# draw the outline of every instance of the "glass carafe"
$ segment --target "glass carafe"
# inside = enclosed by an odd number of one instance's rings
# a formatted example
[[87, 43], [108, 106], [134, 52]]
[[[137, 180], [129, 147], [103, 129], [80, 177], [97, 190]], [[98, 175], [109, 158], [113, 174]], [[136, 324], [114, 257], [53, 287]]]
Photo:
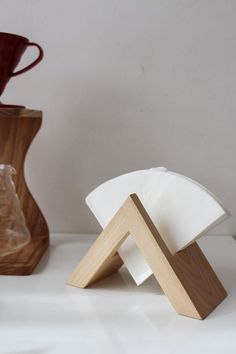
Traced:
[[27, 244], [30, 240], [30, 233], [26, 225], [25, 218], [20, 206], [20, 202], [15, 190], [15, 186], [12, 177], [16, 172], [12, 166], [8, 165], [0, 164], [0, 256], [4, 256], [15, 252], [19, 250]]

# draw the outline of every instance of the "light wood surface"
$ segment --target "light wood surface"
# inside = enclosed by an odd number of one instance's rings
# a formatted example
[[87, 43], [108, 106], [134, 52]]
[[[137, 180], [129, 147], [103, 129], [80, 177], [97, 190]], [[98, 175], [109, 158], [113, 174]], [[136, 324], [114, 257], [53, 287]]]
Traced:
[[119, 210], [91, 247], [79, 264], [67, 279], [67, 284], [78, 287], [84, 288], [101, 278], [102, 276], [106, 276], [119, 269], [122, 263], [117, 261], [117, 251], [122, 243], [129, 234], [132, 234], [139, 249], [145, 258], [153, 272], [157, 280], [173, 306], [178, 313], [187, 316], [198, 319], [203, 319], [212, 312], [215, 308], [227, 295], [225, 290], [197, 243], [192, 244], [182, 251], [172, 255], [167, 247], [140, 201], [136, 194], [131, 194]]
[[0, 164], [10, 164], [16, 169], [17, 173], [14, 177], [14, 181], [16, 186], [16, 190], [20, 200], [21, 206], [25, 216], [27, 225], [31, 234], [31, 242], [18, 252], [4, 257], [0, 257], [0, 274], [26, 275], [31, 273], [39, 261], [49, 244], [49, 232], [47, 224], [39, 208], [27, 186], [24, 175], [24, 162], [29, 146], [40, 128], [42, 121], [42, 112], [37, 110], [33, 110], [14, 108], [5, 108], [0, 110]]

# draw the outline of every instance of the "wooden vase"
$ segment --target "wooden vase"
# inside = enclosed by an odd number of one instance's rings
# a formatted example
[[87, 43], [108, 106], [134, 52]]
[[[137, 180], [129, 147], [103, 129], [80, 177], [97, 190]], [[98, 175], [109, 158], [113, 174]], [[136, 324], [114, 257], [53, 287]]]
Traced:
[[19, 197], [22, 209], [25, 216], [26, 222], [31, 234], [31, 242], [19, 251], [9, 255], [0, 257], [0, 274], [11, 275], [26, 275], [31, 274], [49, 245], [49, 230], [45, 219], [37, 204], [29, 190], [26, 183], [24, 173], [24, 162], [29, 146], [40, 128], [42, 121], [42, 112], [37, 110], [33, 110], [17, 108], [0, 108], [0, 164], [7, 164], [11, 165], [16, 169], [17, 173], [14, 177], [16, 191]]

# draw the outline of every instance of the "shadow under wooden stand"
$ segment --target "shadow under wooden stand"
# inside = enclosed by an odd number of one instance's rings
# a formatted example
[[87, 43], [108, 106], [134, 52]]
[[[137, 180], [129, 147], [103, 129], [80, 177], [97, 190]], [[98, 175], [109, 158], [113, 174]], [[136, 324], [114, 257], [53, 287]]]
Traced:
[[223, 300], [227, 295], [227, 293], [196, 242], [174, 255], [172, 255], [157, 230], [136, 194], [131, 194], [94, 243], [76, 268], [67, 279], [67, 284], [78, 287], [84, 288], [118, 270], [122, 266], [122, 261], [117, 252], [122, 242], [126, 239], [129, 234], [133, 236], [137, 246], [152, 270], [154, 275], [173, 306], [178, 313], [187, 316], [198, 319], [203, 319], [211, 313]]
[[31, 242], [18, 252], [6, 256], [0, 257], [0, 274], [11, 275], [26, 275], [31, 274], [49, 245], [49, 231], [46, 221], [37, 204], [31, 194], [26, 184], [24, 174], [24, 162], [29, 146], [40, 128], [42, 120], [42, 111], [17, 108], [0, 108], [0, 164], [10, 164], [16, 169], [17, 173], [14, 179], [16, 190], [20, 200], [22, 210], [25, 216], [26, 222], [31, 234]]

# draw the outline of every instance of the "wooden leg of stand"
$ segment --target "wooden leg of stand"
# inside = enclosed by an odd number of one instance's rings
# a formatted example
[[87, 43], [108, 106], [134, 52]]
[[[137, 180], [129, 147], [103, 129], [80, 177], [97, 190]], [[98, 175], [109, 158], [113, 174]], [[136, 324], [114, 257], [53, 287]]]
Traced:
[[113, 273], [121, 267], [122, 261], [117, 253], [116, 254], [117, 250], [128, 235], [127, 229], [123, 219], [121, 219], [119, 213], [113, 220], [114, 222], [109, 224], [103, 231], [88, 251], [87, 253], [76, 268], [68, 278], [67, 280], [67, 284], [79, 287], [84, 288], [98, 280]]
[[130, 221], [130, 233], [135, 236], [136, 243], [146, 259], [160, 285], [175, 309], [180, 314], [199, 319], [203, 319], [219, 305], [227, 295], [226, 291], [207, 260], [200, 248], [196, 242], [174, 255], [171, 254], [143, 206], [136, 195], [132, 195], [128, 202], [125, 206], [126, 214]]

